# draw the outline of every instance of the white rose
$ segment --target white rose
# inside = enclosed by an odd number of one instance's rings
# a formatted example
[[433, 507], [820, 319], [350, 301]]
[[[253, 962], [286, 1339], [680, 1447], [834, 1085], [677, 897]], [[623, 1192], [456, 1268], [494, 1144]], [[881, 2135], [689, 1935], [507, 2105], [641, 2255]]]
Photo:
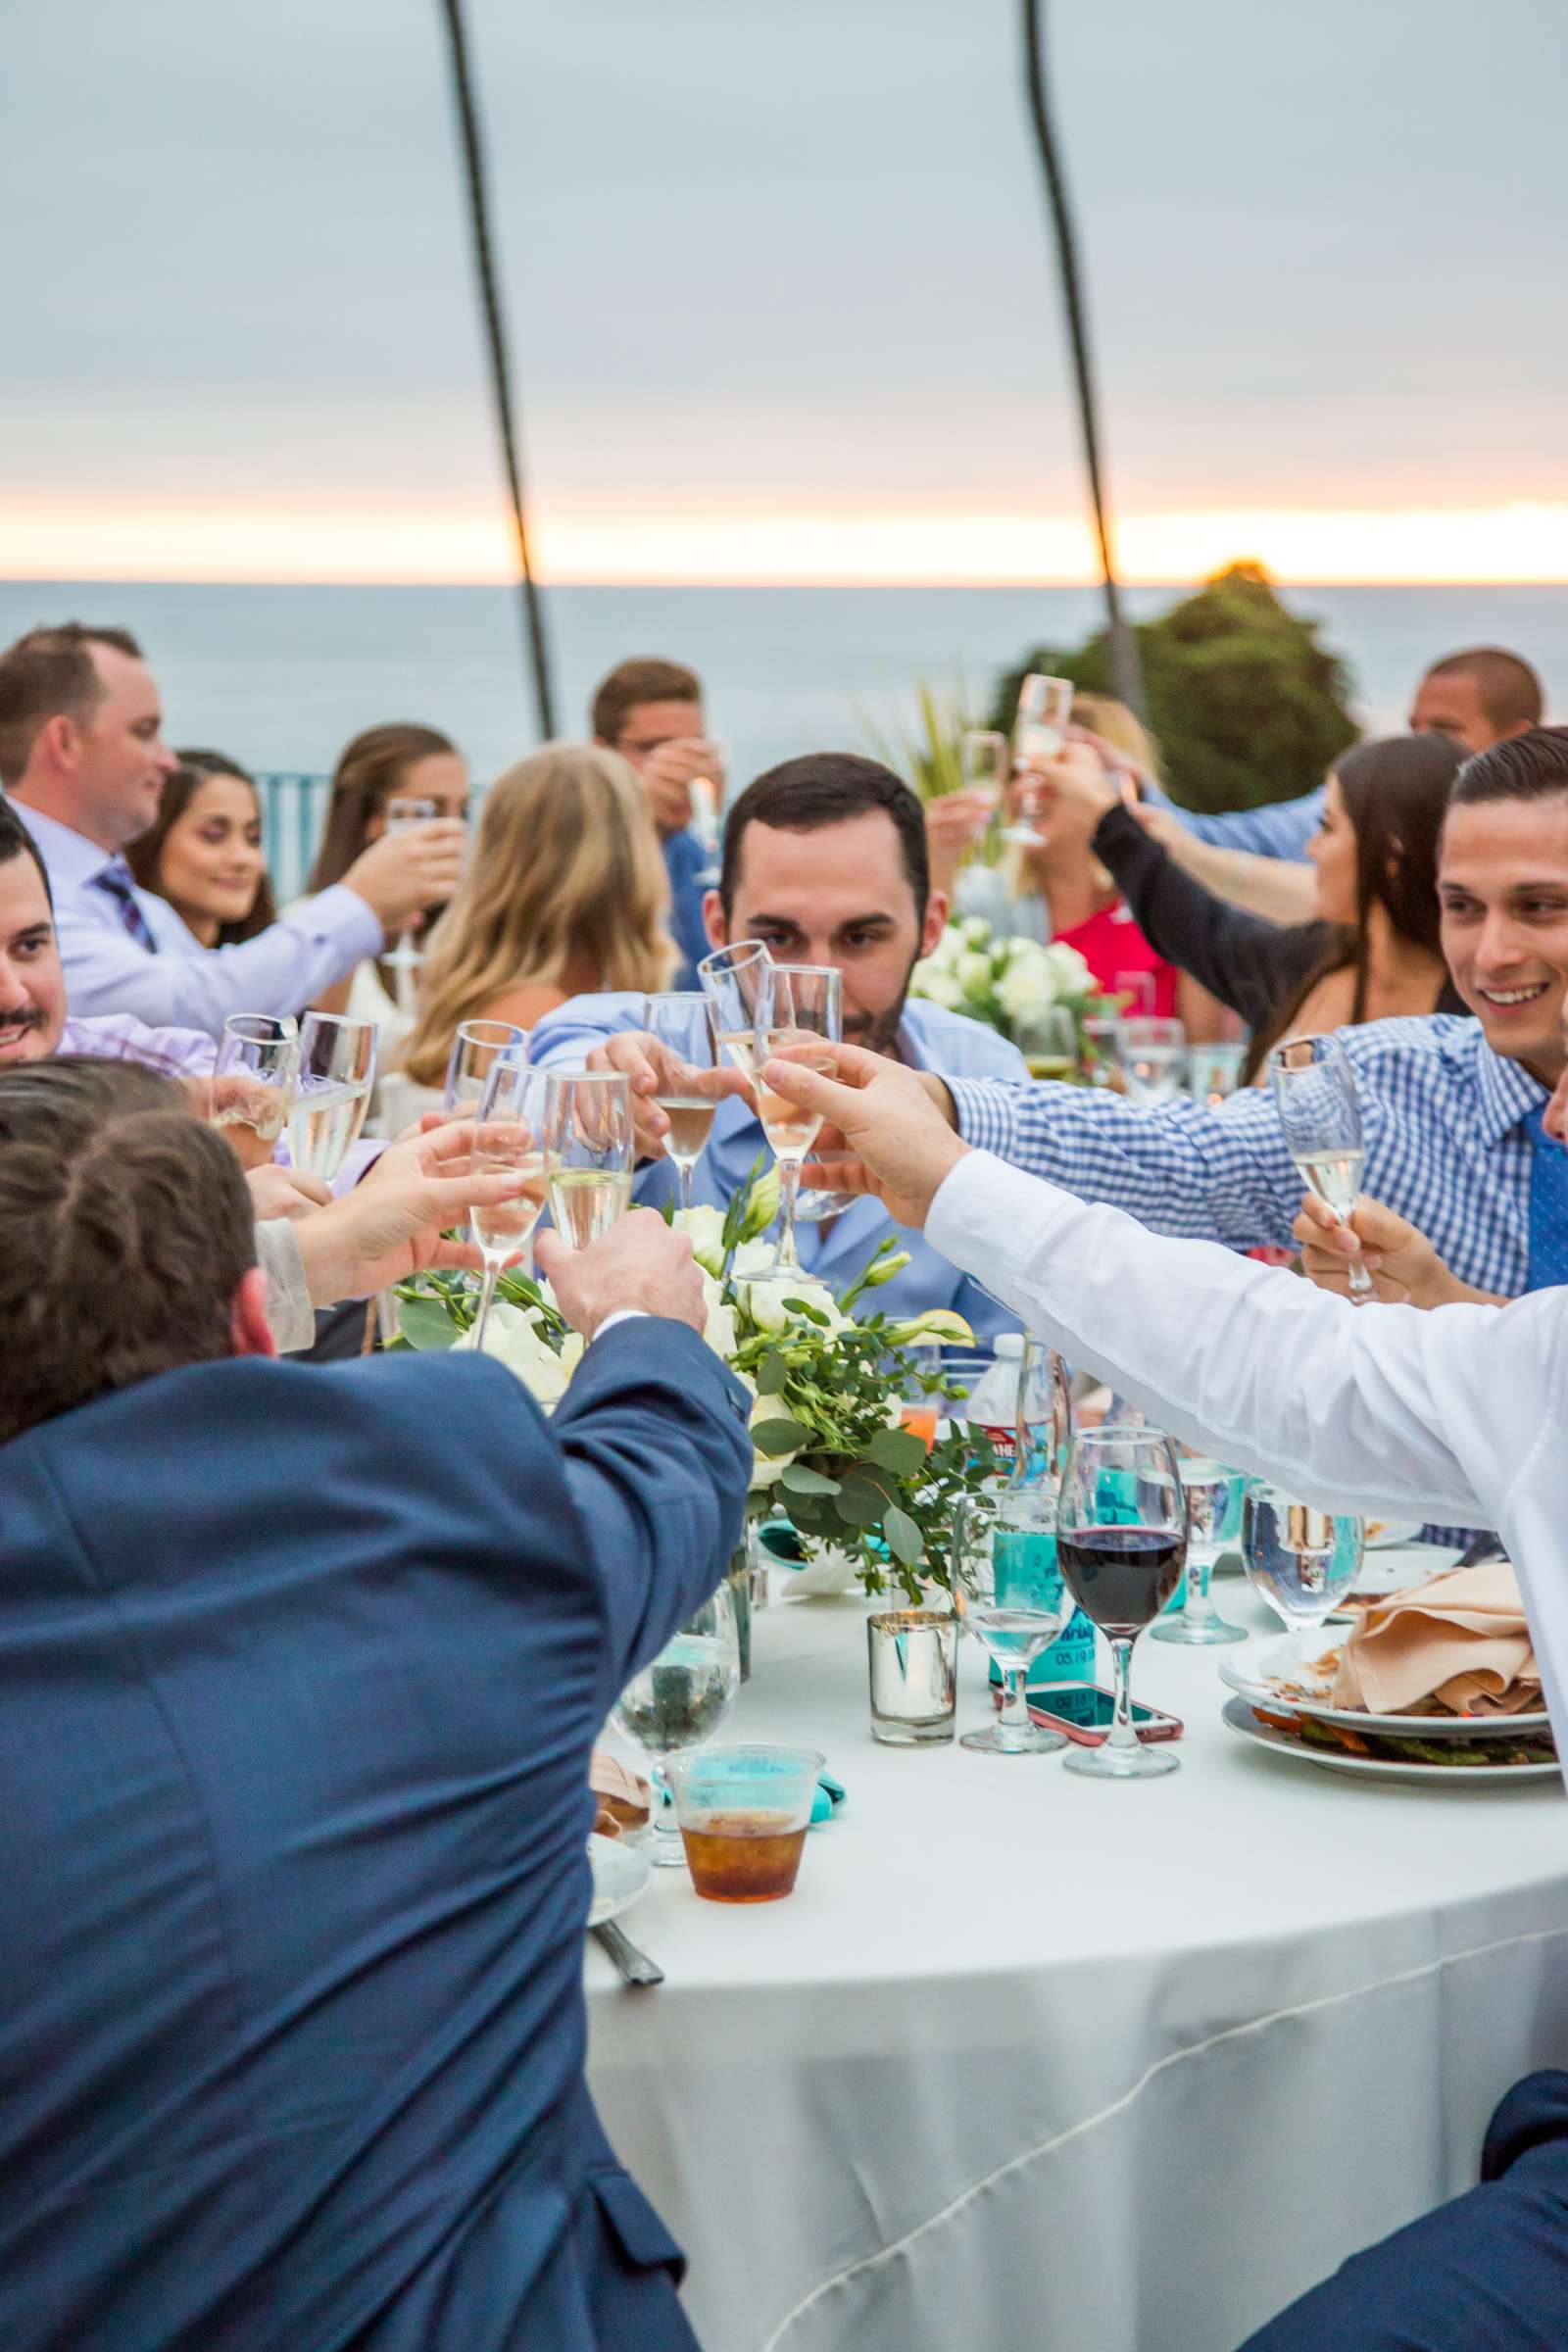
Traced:
[[[782, 1455], [765, 1455], [760, 1452], [754, 1452], [754, 1466], [750, 1485], [753, 1492], [764, 1491], [776, 1484], [784, 1468], [797, 1457], [793, 1451]], [[783, 1417], [786, 1410], [776, 1397], [757, 1396], [749, 1419], [749, 1428], [754, 1430], [764, 1421]]]
[[1054, 942], [1044, 952], [1058, 997], [1078, 997], [1093, 993], [1095, 982], [1090, 968], [1081, 953], [1065, 943]]
[[675, 1229], [688, 1235], [697, 1263], [710, 1276], [716, 1278], [721, 1274], [723, 1263], [722, 1238], [724, 1221], [722, 1213], [712, 1204], [698, 1204], [689, 1210], [677, 1211], [674, 1221]]
[[949, 972], [934, 968], [930, 958], [916, 968], [911, 980], [912, 992], [947, 1008], [956, 1010], [963, 1002], [963, 990]]
[[1014, 959], [996, 982], [997, 999], [1004, 1012], [1012, 1019], [1047, 1009], [1054, 1003], [1054, 993], [1049, 974], [1042, 969], [1043, 958], [1038, 962], [1020, 957]]
[[[558, 1355], [538, 1329], [532, 1315], [503, 1301], [493, 1306], [485, 1336], [484, 1351], [507, 1365], [548, 1412], [564, 1396], [584, 1347], [579, 1334], [568, 1334], [562, 1354]], [[476, 1338], [476, 1326], [454, 1343], [456, 1348], [474, 1349]]]
[[969, 948], [979, 948], [987, 946], [991, 937], [991, 925], [985, 918], [971, 916], [966, 918], [956, 927], [959, 936]]
[[957, 961], [956, 977], [966, 995], [979, 996], [988, 992], [992, 984], [993, 972], [991, 957], [986, 954], [972, 952], [962, 956]]

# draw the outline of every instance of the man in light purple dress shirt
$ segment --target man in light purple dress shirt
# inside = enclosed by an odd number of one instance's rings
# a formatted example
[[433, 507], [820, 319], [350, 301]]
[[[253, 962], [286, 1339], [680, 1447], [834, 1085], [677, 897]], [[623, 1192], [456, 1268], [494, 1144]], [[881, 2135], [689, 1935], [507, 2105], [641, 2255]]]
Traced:
[[159, 691], [134, 640], [123, 631], [68, 625], [31, 631], [0, 656], [0, 776], [32, 832], [51, 883], [61, 959], [77, 1020], [128, 1015], [155, 1028], [178, 1027], [220, 1036], [225, 1015], [240, 1010], [293, 1015], [383, 947], [387, 935], [453, 893], [459, 878], [465, 842], [462, 824], [449, 819], [387, 836], [366, 851], [340, 882], [248, 941], [219, 950], [204, 950], [167, 901], [135, 884], [121, 853], [154, 819], [173, 757], [163, 740]]

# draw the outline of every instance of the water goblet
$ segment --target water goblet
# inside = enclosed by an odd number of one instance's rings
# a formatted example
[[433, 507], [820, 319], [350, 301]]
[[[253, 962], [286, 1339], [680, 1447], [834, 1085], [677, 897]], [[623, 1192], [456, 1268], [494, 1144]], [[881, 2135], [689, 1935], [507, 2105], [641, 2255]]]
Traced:
[[658, 1655], [627, 1684], [612, 1712], [614, 1726], [649, 1758], [652, 1798], [650, 1832], [646, 1850], [655, 1866], [679, 1866], [686, 1860], [679, 1830], [671, 1825], [673, 1798], [666, 1768], [667, 1758], [702, 1745], [720, 1729], [732, 1710], [740, 1682], [739, 1644], [731, 1592], [726, 1582], [674, 1633]]
[[1327, 1513], [1298, 1500], [1274, 1486], [1258, 1485], [1246, 1494], [1242, 1526], [1243, 1557], [1250, 1584], [1296, 1638], [1303, 1665], [1326, 1620], [1353, 1586], [1364, 1553], [1364, 1522], [1360, 1517]]
[[527, 1060], [527, 1032], [514, 1024], [488, 1020], [468, 1020], [458, 1025], [448, 1062], [443, 1093], [443, 1104], [448, 1114], [455, 1113], [461, 1104], [480, 1102], [492, 1068], [503, 1054], [513, 1060]]
[[1115, 1663], [1115, 1706], [1110, 1734], [1101, 1746], [1075, 1748], [1063, 1767], [1086, 1777], [1119, 1779], [1152, 1777], [1178, 1770], [1180, 1760], [1163, 1748], [1150, 1748], [1140, 1741], [1133, 1723], [1130, 1687], [1131, 1655], [1138, 1635], [1158, 1616], [1177, 1587], [1186, 1555], [1187, 1518], [1177, 1460], [1169, 1439], [1152, 1428], [1110, 1424], [1077, 1434], [1069, 1452], [1058, 1504], [1057, 1551], [1065, 1581], [1088, 1617], [1108, 1637]]
[[964, 1630], [981, 1644], [1002, 1675], [1004, 1701], [993, 1722], [961, 1736], [959, 1744], [970, 1751], [996, 1755], [1044, 1754], [1065, 1746], [1063, 1735], [1036, 1726], [1029, 1716], [1026, 1686], [1029, 1667], [1059, 1634], [1065, 1609], [1063, 1579], [1056, 1555], [1055, 1495], [1043, 1492], [1014, 1494], [1004, 1490], [965, 1495], [956, 1509], [954, 1533], [955, 1587]]
[[[1348, 1231], [1361, 1186], [1366, 1157], [1361, 1116], [1353, 1070], [1341, 1039], [1332, 1034], [1288, 1039], [1269, 1054], [1268, 1072], [1286, 1145], [1304, 1183]], [[1375, 1296], [1373, 1281], [1358, 1257], [1348, 1263], [1348, 1290], [1357, 1303]]]
[[628, 1080], [617, 1071], [553, 1070], [546, 1073], [542, 1138], [552, 1218], [563, 1239], [573, 1249], [585, 1249], [611, 1229], [630, 1201], [635, 1152], [635, 1140]]
[[1164, 1642], [1213, 1646], [1247, 1640], [1246, 1631], [1220, 1618], [1209, 1592], [1213, 1567], [1221, 1552], [1240, 1536], [1246, 1478], [1210, 1459], [1179, 1449], [1179, 1471], [1186, 1507], [1188, 1532], [1186, 1599], [1182, 1611], [1164, 1616], [1152, 1629], [1152, 1639]]
[[291, 1163], [298, 1169], [333, 1184], [363, 1126], [374, 1080], [377, 1025], [371, 1021], [313, 1012], [306, 1015], [300, 1032], [297, 1085], [287, 1123]]
[[1139, 1016], [1123, 1019], [1120, 1028], [1120, 1052], [1128, 1098], [1137, 1104], [1158, 1103], [1176, 1099], [1182, 1091], [1186, 1067], [1186, 1035], [1183, 1023], [1175, 1019]]
[[644, 999], [643, 1028], [666, 1049], [666, 1073], [655, 1098], [670, 1123], [664, 1151], [677, 1168], [680, 1209], [692, 1208], [695, 1169], [708, 1143], [717, 1106], [718, 1042], [710, 1002], [705, 992], [672, 992]]

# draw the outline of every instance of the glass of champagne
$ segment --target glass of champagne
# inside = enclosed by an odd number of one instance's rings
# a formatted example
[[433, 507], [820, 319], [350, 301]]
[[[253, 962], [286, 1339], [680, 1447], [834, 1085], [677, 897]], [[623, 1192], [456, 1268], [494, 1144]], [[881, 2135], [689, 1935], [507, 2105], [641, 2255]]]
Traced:
[[702, 846], [706, 861], [697, 878], [705, 886], [716, 886], [720, 878], [721, 857], [721, 814], [725, 778], [730, 764], [727, 745], [710, 738], [703, 747], [710, 757], [710, 772], [699, 772], [690, 778], [688, 787], [693, 812], [688, 829]]
[[649, 1757], [653, 1799], [646, 1851], [654, 1865], [676, 1866], [686, 1861], [682, 1839], [674, 1823], [673, 1798], [664, 1765], [670, 1756], [698, 1747], [712, 1738], [730, 1715], [740, 1684], [739, 1643], [731, 1591], [726, 1581], [673, 1635], [657, 1657], [627, 1684], [612, 1714], [616, 1729]]
[[770, 1003], [772, 956], [764, 943], [743, 940], [710, 954], [697, 966], [699, 979], [711, 1006], [717, 1037], [748, 1080], [755, 1081], [755, 1030], [760, 1001]]
[[1254, 1589], [1298, 1639], [1302, 1663], [1328, 1618], [1353, 1586], [1364, 1552], [1364, 1521], [1358, 1517], [1327, 1513], [1295, 1499], [1276, 1487], [1259, 1484], [1247, 1493], [1243, 1510], [1242, 1550], [1248, 1575]]
[[672, 1064], [655, 1099], [670, 1122], [664, 1149], [678, 1171], [680, 1208], [689, 1209], [694, 1205], [693, 1187], [696, 1166], [708, 1143], [717, 1105], [718, 1043], [710, 1001], [705, 993], [673, 992], [645, 999], [643, 1024], [645, 1031], [659, 1041]]
[[1088, 1617], [1108, 1637], [1115, 1662], [1115, 1707], [1111, 1731], [1102, 1745], [1074, 1748], [1063, 1768], [1085, 1776], [1118, 1779], [1162, 1775], [1178, 1769], [1178, 1759], [1164, 1748], [1149, 1748], [1138, 1739], [1132, 1716], [1130, 1678], [1132, 1649], [1140, 1632], [1157, 1617], [1176, 1590], [1187, 1553], [1187, 1516], [1177, 1461], [1169, 1438], [1150, 1427], [1109, 1424], [1075, 1436], [1064, 1472], [1058, 1507], [1057, 1549], [1065, 1581]]
[[954, 1513], [954, 1583], [963, 1630], [980, 1643], [1002, 1674], [1003, 1703], [993, 1722], [961, 1736], [958, 1744], [971, 1751], [997, 1755], [1045, 1754], [1067, 1745], [1062, 1734], [1034, 1725], [1026, 1703], [1028, 1667], [1059, 1635], [1065, 1608], [1063, 1578], [1057, 1558], [1054, 1494], [1049, 1492], [1013, 1493], [1004, 1490], [965, 1495]]
[[1186, 1070], [1187, 1053], [1185, 1028], [1180, 1020], [1138, 1016], [1124, 1019], [1120, 1026], [1120, 1057], [1129, 1101], [1144, 1105], [1173, 1101], [1182, 1093]]
[[471, 1152], [472, 1170], [518, 1172], [524, 1177], [524, 1192], [514, 1200], [469, 1210], [469, 1240], [482, 1255], [484, 1269], [474, 1341], [475, 1349], [482, 1349], [500, 1274], [510, 1259], [522, 1252], [526, 1272], [528, 1245], [544, 1203], [545, 1180], [541, 1136], [545, 1115], [546, 1074], [529, 1068], [525, 1061], [502, 1057], [493, 1061], [481, 1098]]
[[1004, 799], [1009, 769], [1007, 736], [994, 729], [969, 729], [963, 734], [960, 751], [960, 772], [963, 789], [983, 794], [992, 812], [981, 855], [992, 856], [1002, 840], [998, 818]]
[[[256, 1155], [268, 1157], [280, 1139], [294, 1100], [299, 1068], [299, 1029], [293, 1017], [236, 1013], [225, 1017], [214, 1071], [211, 1105], [211, 1122], [220, 1130], [244, 1130], [255, 1139]], [[254, 1156], [237, 1136], [233, 1139], [248, 1163]]]
[[[1306, 1186], [1347, 1231], [1361, 1187], [1366, 1157], [1361, 1116], [1353, 1070], [1341, 1039], [1331, 1034], [1289, 1039], [1269, 1053], [1269, 1076], [1287, 1148]], [[1374, 1297], [1373, 1281], [1359, 1258], [1348, 1261], [1348, 1289], [1357, 1302]]]
[[1033, 672], [1025, 677], [1020, 688], [1012, 737], [1013, 765], [1024, 777], [1018, 820], [1002, 828], [1002, 841], [1025, 849], [1043, 847], [1047, 838], [1038, 821], [1040, 787], [1028, 780], [1034, 764], [1055, 759], [1064, 747], [1074, 692], [1072, 681]]
[[443, 1092], [443, 1104], [450, 1115], [463, 1104], [482, 1102], [491, 1071], [503, 1056], [514, 1062], [526, 1061], [528, 1034], [515, 1024], [486, 1020], [471, 1020], [459, 1024], [449, 1057]]
[[1054, 1005], [1022, 1013], [1013, 1020], [1013, 1040], [1023, 1054], [1030, 1076], [1038, 1080], [1073, 1081], [1078, 1073], [1079, 1040], [1075, 1018], [1065, 1006]]
[[630, 1202], [635, 1144], [628, 1081], [620, 1071], [547, 1071], [543, 1110], [543, 1147], [552, 1219], [563, 1238], [572, 1249], [584, 1249], [608, 1232]]
[[374, 1079], [376, 1044], [375, 1022], [315, 1012], [306, 1015], [301, 1029], [297, 1088], [288, 1118], [289, 1153], [294, 1167], [333, 1184], [364, 1123]]
[[[811, 1052], [813, 1040], [842, 1040], [842, 975], [836, 967], [775, 964], [772, 969], [770, 1000], [760, 1003], [755, 1028], [756, 1062], [759, 1069], [769, 1054], [788, 1054], [790, 1058], [830, 1073], [831, 1058]], [[821, 1124], [820, 1116], [808, 1112], [757, 1080], [759, 1116], [779, 1167], [781, 1201], [780, 1237], [775, 1264], [767, 1270], [768, 1277], [787, 1278], [802, 1272], [796, 1238], [796, 1205], [802, 1168]]]
[[1186, 1506], [1188, 1536], [1186, 1599], [1181, 1612], [1163, 1616], [1152, 1630], [1152, 1640], [1187, 1645], [1218, 1645], [1247, 1640], [1246, 1630], [1221, 1619], [1209, 1594], [1213, 1567], [1221, 1552], [1240, 1538], [1246, 1478], [1209, 1458], [1194, 1455], [1179, 1447], [1179, 1470]]
[[[394, 977], [394, 997], [400, 1010], [413, 1011], [416, 999], [416, 975], [422, 961], [412, 927], [406, 926], [398, 932], [386, 959]], [[442, 808], [436, 801], [419, 797], [393, 795], [385, 805], [384, 831], [389, 834], [404, 833], [440, 818]]]

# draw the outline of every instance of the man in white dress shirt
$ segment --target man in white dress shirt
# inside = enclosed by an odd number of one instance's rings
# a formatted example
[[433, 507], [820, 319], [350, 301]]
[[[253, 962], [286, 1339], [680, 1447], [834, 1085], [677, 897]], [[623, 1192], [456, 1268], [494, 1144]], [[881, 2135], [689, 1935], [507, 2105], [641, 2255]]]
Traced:
[[217, 1038], [231, 1011], [295, 1014], [365, 958], [381, 954], [387, 935], [450, 896], [458, 881], [465, 843], [464, 827], [455, 821], [433, 823], [372, 843], [343, 879], [250, 940], [212, 952], [201, 947], [167, 901], [135, 885], [122, 852], [153, 822], [174, 757], [165, 742], [159, 690], [134, 639], [125, 631], [69, 623], [30, 631], [0, 656], [0, 781], [19, 805], [41, 853], [52, 886], [63, 964], [75, 1015], [130, 1014], [150, 1025], [202, 1030]]
[[[1395, 1516], [1430, 1514], [1497, 1527], [1517, 1570], [1558, 1743], [1568, 1746], [1568, 1287], [1544, 1288], [1507, 1305], [1350, 1306], [1343, 1299], [1209, 1243], [1159, 1238], [1116, 1208], [1088, 1204], [959, 1141], [922, 1088], [919, 1076], [851, 1047], [837, 1050], [840, 1083], [783, 1061], [767, 1065], [767, 1083], [836, 1126], [874, 1176], [894, 1216], [919, 1226], [948, 1259], [978, 1276], [1036, 1332], [1184, 1440], [1329, 1508]], [[1361, 2352], [1519, 2352], [1568, 2343], [1568, 2073], [1536, 2074], [1507, 2093], [1487, 2133], [1481, 2186], [1361, 2255], [1253, 2338], [1250, 2352], [1300, 2352], [1334, 2346]], [[1568, 1135], [1568, 1072], [1546, 1109], [1545, 1133], [1560, 1148]]]

